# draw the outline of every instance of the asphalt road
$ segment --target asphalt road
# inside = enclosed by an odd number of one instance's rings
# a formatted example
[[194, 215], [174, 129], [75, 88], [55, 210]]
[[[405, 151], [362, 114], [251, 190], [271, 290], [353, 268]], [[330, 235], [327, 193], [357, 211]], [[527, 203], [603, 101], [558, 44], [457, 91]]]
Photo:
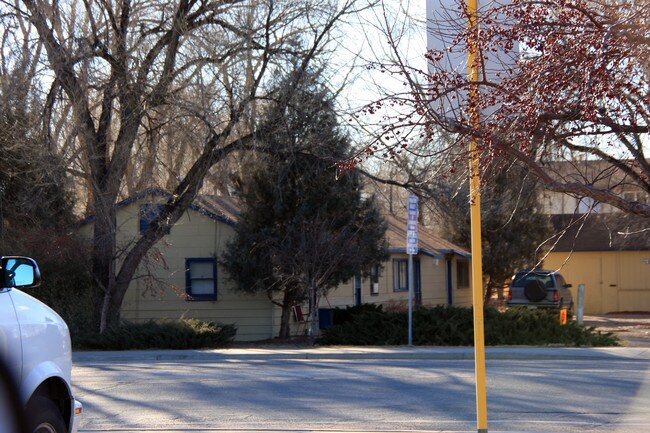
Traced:
[[[458, 355], [465, 352], [453, 349], [432, 351], [408, 352], [423, 355], [414, 357], [403, 356], [408, 349], [389, 351], [367, 352], [365, 356], [285, 356], [279, 359], [256, 352], [239, 351], [237, 355], [214, 355], [200, 352], [195, 356], [145, 353], [77, 356], [73, 372], [76, 395], [84, 404], [84, 416], [81, 423], [81, 432], [137, 432], [306, 431], [475, 431], [474, 361]], [[625, 348], [614, 352], [572, 351], [550, 349], [513, 351], [528, 356], [509, 356], [507, 350], [488, 357], [487, 366], [489, 431], [528, 432], [650, 432], [650, 357], [641, 349]]]

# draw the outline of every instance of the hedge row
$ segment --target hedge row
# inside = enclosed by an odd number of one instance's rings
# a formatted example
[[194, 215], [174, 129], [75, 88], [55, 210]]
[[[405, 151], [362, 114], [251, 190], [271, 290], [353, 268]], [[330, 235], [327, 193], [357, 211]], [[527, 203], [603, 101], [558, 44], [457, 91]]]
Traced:
[[[583, 346], [618, 346], [619, 339], [611, 333], [603, 333], [592, 328], [583, 326], [570, 319], [566, 325], [560, 325], [558, 310], [511, 308], [504, 312], [486, 307], [484, 317], [485, 345], [552, 345]], [[387, 312], [376, 306], [368, 307], [360, 306], [353, 309], [334, 310], [334, 326], [323, 331], [317, 342], [322, 345], [403, 345], [408, 343], [408, 314], [403, 312]], [[439, 306], [430, 308], [421, 308], [413, 312], [413, 344], [418, 345], [449, 346], [472, 346], [474, 341], [473, 328], [473, 313], [471, 308], [452, 306]]]
[[103, 350], [167, 349], [194, 349], [227, 347], [233, 340], [236, 333], [235, 325], [227, 325], [211, 322], [206, 322], [194, 319], [184, 319], [182, 320], [170, 320], [150, 321], [143, 323], [136, 323], [124, 322], [119, 326], [107, 329], [102, 335], [96, 334], [80, 336], [72, 342], [76, 349]]

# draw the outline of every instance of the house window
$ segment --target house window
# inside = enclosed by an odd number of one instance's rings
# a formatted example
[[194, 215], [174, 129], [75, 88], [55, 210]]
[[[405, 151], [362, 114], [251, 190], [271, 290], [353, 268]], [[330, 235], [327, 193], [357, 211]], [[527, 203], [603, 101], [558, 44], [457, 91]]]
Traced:
[[212, 301], [217, 299], [217, 267], [215, 258], [186, 258], [186, 292], [189, 296], [191, 300], [210, 300]]
[[469, 288], [470, 284], [469, 279], [469, 262], [464, 260], [458, 260], [456, 266], [457, 288]]
[[393, 289], [395, 292], [408, 291], [408, 264], [406, 259], [393, 259]]
[[379, 293], [379, 265], [374, 265], [371, 267], [370, 278], [370, 294], [374, 296], [378, 295]]
[[602, 205], [590, 197], [584, 197], [579, 200], [578, 208], [578, 212], [582, 214], [590, 212], [601, 212]]
[[151, 223], [161, 214], [164, 209], [165, 205], [163, 204], [158, 204], [149, 203], [140, 205], [139, 214], [139, 229], [141, 235], [145, 233], [149, 228]]

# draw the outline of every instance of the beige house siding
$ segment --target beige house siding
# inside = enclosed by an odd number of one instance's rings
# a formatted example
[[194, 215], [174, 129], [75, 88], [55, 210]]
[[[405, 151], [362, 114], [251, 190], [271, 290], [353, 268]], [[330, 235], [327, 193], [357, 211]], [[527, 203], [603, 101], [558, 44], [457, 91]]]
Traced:
[[650, 251], [590, 251], [586, 252], [551, 252], [544, 261], [545, 269], [560, 269], [566, 280], [573, 285], [572, 290], [575, 299], [577, 299], [577, 288], [579, 284], [585, 284], [585, 314], [603, 314], [611, 312], [632, 311], [650, 311]]
[[[331, 308], [351, 306], [355, 305], [354, 282], [354, 277], [348, 281], [333, 289], [326, 296], [321, 299], [320, 308]], [[386, 286], [387, 288], [387, 278], [386, 269], [384, 268], [379, 271], [378, 295], [371, 294], [371, 283], [369, 278], [362, 278], [361, 285], [361, 303], [381, 304], [388, 300]]]
[[[265, 294], [249, 295], [236, 291], [221, 267], [217, 263], [217, 300], [188, 300], [186, 294], [186, 259], [219, 258], [225, 249], [227, 241], [234, 236], [233, 222], [236, 218], [236, 208], [220, 199], [213, 197], [213, 205], [221, 206], [223, 218], [212, 213], [218, 209], [197, 207], [187, 210], [166, 236], [157, 243], [140, 266], [126, 294], [121, 311], [123, 319], [138, 322], [159, 319], [191, 318], [233, 324], [237, 327], [236, 340], [243, 341], [261, 340], [275, 337], [280, 327], [281, 308], [271, 303]], [[420, 277], [423, 306], [449, 304], [447, 280], [450, 269], [452, 302], [456, 305], [471, 305], [471, 290], [467, 287], [458, 287], [456, 265], [468, 254], [455, 246], [423, 231], [424, 247], [416, 258], [420, 263]], [[161, 204], [165, 202], [164, 193], [153, 191], [125, 201], [117, 207], [117, 232], [118, 246], [125, 247], [140, 238], [140, 207], [145, 204]], [[393, 291], [393, 260], [408, 260], [403, 250], [392, 251], [391, 256], [379, 273], [377, 294], [371, 294], [370, 278], [362, 278], [361, 303], [399, 303], [406, 306], [408, 291]], [[355, 305], [354, 278], [332, 291], [321, 300], [321, 309]], [[305, 321], [298, 323], [292, 313], [291, 323], [293, 335], [304, 335], [307, 328], [308, 310], [302, 306]], [[88, 238], [92, 237], [92, 221], [79, 228], [79, 233]], [[393, 224], [392, 237], [403, 241], [401, 232], [396, 233]], [[205, 206], [208, 201], [201, 198], [198, 206]]]
[[[129, 321], [142, 322], [154, 319], [164, 319], [193, 318], [235, 325], [237, 329], [236, 340], [247, 341], [271, 338], [276, 332], [273, 325], [275, 310], [264, 294], [252, 296], [236, 292], [221, 267], [217, 264], [217, 301], [185, 300], [186, 275], [185, 270], [186, 258], [204, 258], [219, 257], [225, 249], [226, 242], [235, 234], [231, 225], [189, 209], [165, 237], [158, 242], [138, 270], [127, 292], [122, 307], [122, 318]], [[147, 197], [119, 208], [117, 216], [118, 230], [118, 245], [128, 245], [139, 237], [139, 210], [142, 203], [162, 203], [162, 199]], [[92, 224], [88, 224], [79, 231], [85, 236], [92, 236]], [[145, 277], [152, 274], [153, 279]]]
[[[423, 254], [419, 254], [413, 258], [420, 261], [420, 280], [422, 296], [422, 305], [427, 306], [444, 305], [448, 304], [447, 271], [447, 261], [443, 258], [436, 258]], [[408, 298], [408, 291], [395, 291], [393, 286], [394, 276], [393, 260], [408, 260], [408, 255], [399, 253], [393, 253], [388, 261], [384, 263], [379, 275], [378, 294], [371, 294], [371, 282], [369, 278], [362, 278], [361, 285], [361, 303], [368, 303], [389, 305], [394, 303], [406, 305]], [[321, 308], [331, 308], [355, 305], [354, 280], [353, 278], [330, 292], [321, 302]], [[471, 289], [467, 287], [459, 287], [456, 278], [456, 267], [459, 259], [455, 257], [451, 259], [452, 265], [452, 305], [471, 305]]]

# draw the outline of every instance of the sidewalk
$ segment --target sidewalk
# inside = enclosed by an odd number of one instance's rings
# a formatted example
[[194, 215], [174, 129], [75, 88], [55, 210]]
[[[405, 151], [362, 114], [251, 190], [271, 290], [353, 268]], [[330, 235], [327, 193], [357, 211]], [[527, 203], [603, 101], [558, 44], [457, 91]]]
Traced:
[[[272, 360], [276, 359], [313, 360], [398, 359], [461, 360], [474, 360], [474, 352], [472, 347], [324, 347], [302, 348], [243, 348], [200, 350], [153, 350], [131, 351], [73, 352], [73, 362], [80, 363], [159, 361], [209, 361], [232, 360]], [[582, 348], [564, 347], [488, 347], [485, 352], [487, 360], [566, 359], [585, 360], [602, 359], [640, 361], [650, 361], [650, 348], [645, 347]]]
[[[474, 352], [472, 347], [396, 347], [392, 346], [368, 347], [342, 347], [338, 346], [318, 347], [252, 345], [250, 346], [208, 350], [147, 350], [135, 351], [73, 352], [73, 362], [83, 363], [157, 361], [181, 361], [258, 360], [287, 359], [306, 360], [405, 359], [456, 360], [474, 360]], [[584, 324], [603, 332], [613, 332], [621, 339], [624, 347], [596, 348], [511, 346], [507, 347], [486, 347], [486, 360], [566, 359], [587, 360], [592, 359], [631, 360], [650, 361], [650, 315], [620, 314], [612, 315], [584, 316]]]

